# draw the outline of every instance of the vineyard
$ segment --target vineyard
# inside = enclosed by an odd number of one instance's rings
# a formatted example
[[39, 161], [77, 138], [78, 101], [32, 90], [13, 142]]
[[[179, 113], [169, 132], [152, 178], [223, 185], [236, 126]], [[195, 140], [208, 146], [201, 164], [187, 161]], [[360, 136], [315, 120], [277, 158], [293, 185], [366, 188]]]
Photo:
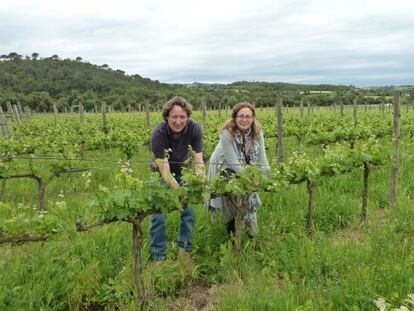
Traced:
[[[195, 175], [189, 167], [183, 175], [184, 185], [180, 191], [171, 191], [160, 182], [160, 177], [149, 169], [149, 143], [153, 127], [161, 121], [161, 113], [51, 114], [25, 115], [20, 122], [8, 122], [7, 135], [0, 138], [0, 310], [345, 310], [379, 310], [381, 304], [387, 308], [414, 307], [414, 109], [401, 109], [397, 133], [392, 107], [328, 107], [316, 109], [282, 108], [280, 103], [278, 112], [273, 108], [259, 108], [257, 117], [263, 126], [267, 153], [271, 168], [268, 175], [260, 175], [258, 167], [250, 167], [235, 176], [230, 183], [224, 183], [221, 177], [209, 182]], [[259, 233], [253, 240], [244, 237], [239, 218], [235, 239], [228, 238], [224, 223], [211, 221], [205, 202], [211, 194], [232, 194], [245, 195], [259, 190], [263, 204], [258, 211]], [[182, 199], [197, 210], [192, 255], [194, 265], [190, 267], [178, 255], [175, 241]], [[157, 211], [168, 214], [167, 228], [168, 252], [166, 261], [155, 264], [149, 260], [149, 214]], [[203, 125], [204, 155], [206, 163], [219, 140], [219, 128], [230, 115], [229, 110], [198, 112], [192, 117]], [[243, 201], [238, 210], [243, 214]]]

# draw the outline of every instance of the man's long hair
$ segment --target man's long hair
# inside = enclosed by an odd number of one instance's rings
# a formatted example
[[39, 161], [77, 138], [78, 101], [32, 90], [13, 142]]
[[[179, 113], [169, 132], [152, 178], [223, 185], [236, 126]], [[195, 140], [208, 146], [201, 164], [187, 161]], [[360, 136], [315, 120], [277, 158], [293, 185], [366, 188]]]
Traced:
[[187, 102], [187, 100], [183, 97], [179, 96], [175, 96], [166, 102], [163, 106], [162, 115], [164, 120], [167, 120], [169, 113], [173, 107], [174, 106], [180, 106], [183, 110], [187, 112], [187, 117], [190, 118], [192, 111], [193, 108], [191, 104]]

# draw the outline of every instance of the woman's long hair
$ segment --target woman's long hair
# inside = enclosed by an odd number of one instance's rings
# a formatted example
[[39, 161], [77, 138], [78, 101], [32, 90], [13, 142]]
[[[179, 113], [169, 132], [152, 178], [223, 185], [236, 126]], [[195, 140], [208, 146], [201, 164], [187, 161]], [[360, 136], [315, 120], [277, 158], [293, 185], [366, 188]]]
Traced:
[[221, 131], [227, 129], [234, 138], [237, 127], [236, 121], [237, 115], [240, 110], [244, 108], [248, 108], [252, 111], [253, 121], [251, 127], [252, 131], [253, 139], [258, 140], [262, 131], [262, 127], [261, 125], [256, 118], [256, 113], [255, 108], [251, 103], [247, 102], [239, 102], [239, 103], [235, 105], [232, 111], [231, 119], [227, 121], [221, 129]]

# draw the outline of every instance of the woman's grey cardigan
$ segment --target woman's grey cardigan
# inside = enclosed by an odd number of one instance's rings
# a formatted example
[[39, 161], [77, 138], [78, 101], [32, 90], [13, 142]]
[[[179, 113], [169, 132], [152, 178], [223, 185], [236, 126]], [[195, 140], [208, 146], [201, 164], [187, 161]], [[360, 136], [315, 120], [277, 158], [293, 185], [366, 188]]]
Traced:
[[[240, 160], [240, 153], [235, 140], [227, 129], [222, 131], [220, 137], [220, 141], [216, 147], [210, 159], [208, 174], [208, 180], [212, 180], [215, 176], [220, 174], [224, 169], [230, 169], [236, 172], [240, 172], [242, 170], [243, 166]], [[234, 209], [228, 208], [225, 203], [223, 197], [217, 197], [210, 200], [209, 204], [213, 209], [222, 209], [223, 218], [226, 223], [236, 216]], [[259, 151], [257, 163], [252, 163], [261, 167], [262, 172], [266, 172], [270, 168], [266, 157], [263, 134], [261, 133], [258, 141], [259, 147]], [[251, 201], [256, 209], [261, 203], [260, 199], [257, 193], [254, 193], [251, 198]]]

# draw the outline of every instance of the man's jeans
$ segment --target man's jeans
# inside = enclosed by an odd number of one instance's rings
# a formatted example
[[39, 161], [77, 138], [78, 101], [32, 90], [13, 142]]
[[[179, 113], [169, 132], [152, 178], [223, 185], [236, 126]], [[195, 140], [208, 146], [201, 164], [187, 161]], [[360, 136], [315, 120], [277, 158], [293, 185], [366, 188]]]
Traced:
[[[163, 214], [153, 214], [151, 217], [150, 242], [150, 247], [151, 257], [154, 261], [166, 259], [166, 248], [167, 244], [166, 235], [166, 229], [165, 224], [166, 216]], [[184, 249], [188, 252], [190, 252], [192, 248], [192, 235], [194, 227], [195, 221], [195, 212], [192, 208], [186, 207], [182, 211], [180, 218], [180, 230], [179, 235], [177, 241], [178, 246]]]

